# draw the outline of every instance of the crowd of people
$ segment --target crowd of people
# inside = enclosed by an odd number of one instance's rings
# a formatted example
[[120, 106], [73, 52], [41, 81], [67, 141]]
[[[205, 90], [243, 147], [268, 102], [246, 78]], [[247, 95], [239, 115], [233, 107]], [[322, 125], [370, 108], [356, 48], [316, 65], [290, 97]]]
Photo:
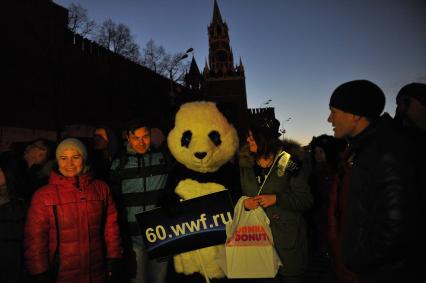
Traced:
[[[276, 251], [283, 264], [276, 278], [250, 281], [255, 282], [344, 282], [423, 282], [426, 273], [421, 271], [425, 253], [426, 182], [425, 178], [426, 110], [426, 84], [410, 83], [399, 91], [396, 101], [397, 107], [393, 119], [388, 113], [384, 113], [385, 95], [377, 85], [367, 80], [357, 80], [343, 83], [331, 93], [329, 121], [335, 136], [323, 135], [314, 138], [305, 149], [296, 143], [280, 138], [279, 121], [272, 117], [258, 117], [250, 121], [246, 142], [242, 142], [233, 164], [239, 169], [242, 195], [247, 196], [243, 206], [248, 210], [261, 207], [269, 218]], [[153, 129], [148, 119], [135, 119], [124, 125], [125, 139], [121, 145], [113, 130], [104, 125], [95, 128], [91, 142], [68, 136], [57, 144], [44, 139], [38, 139], [22, 147], [18, 146], [0, 154], [0, 282], [129, 282], [166, 283], [169, 266], [167, 259], [159, 261], [148, 257], [136, 220], [135, 215], [158, 206], [167, 185], [168, 172], [174, 161], [168, 152], [163, 136]], [[329, 262], [329, 268], [320, 276], [307, 278], [309, 265], [316, 256]], [[284, 152], [291, 157], [282, 168]]]

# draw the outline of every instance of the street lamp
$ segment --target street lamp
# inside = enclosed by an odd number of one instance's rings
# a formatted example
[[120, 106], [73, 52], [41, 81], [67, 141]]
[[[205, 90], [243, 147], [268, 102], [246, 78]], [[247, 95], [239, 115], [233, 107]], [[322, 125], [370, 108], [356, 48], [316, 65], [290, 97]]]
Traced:
[[[279, 131], [282, 135], [282, 139], [284, 140], [284, 135], [286, 132], [285, 128], [281, 127], [279, 130]], [[286, 122], [288, 122], [293, 118], [289, 117], [284, 121]], [[283, 123], [281, 123], [281, 126], [283, 126]]]
[[177, 65], [183, 60], [187, 58], [189, 53], [192, 52], [193, 52], [193, 48], [188, 48], [185, 53], [181, 56], [173, 60], [170, 66], [169, 71], [170, 89], [170, 95], [171, 105], [173, 105], [175, 101], [175, 95], [173, 86], [174, 82], [173, 76], [173, 72]]

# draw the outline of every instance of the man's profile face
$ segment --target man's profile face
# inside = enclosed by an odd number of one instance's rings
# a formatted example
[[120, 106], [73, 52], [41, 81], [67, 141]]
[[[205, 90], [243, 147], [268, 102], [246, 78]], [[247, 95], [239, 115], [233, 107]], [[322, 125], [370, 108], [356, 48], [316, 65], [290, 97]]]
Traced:
[[95, 130], [94, 135], [94, 148], [97, 150], [104, 150], [108, 148], [108, 136], [106, 130], [103, 128], [99, 128]]
[[330, 114], [327, 121], [332, 124], [334, 133], [334, 137], [339, 138], [344, 138], [356, 135], [357, 116], [353, 114], [345, 112], [339, 109], [330, 106]]
[[129, 143], [132, 149], [136, 152], [140, 154], [143, 154], [147, 152], [150, 148], [151, 140], [150, 133], [148, 129], [144, 127], [136, 129], [133, 133], [129, 133], [127, 137]]
[[29, 145], [26, 149], [24, 154], [26, 154], [33, 162], [33, 164], [42, 164], [46, 161], [48, 153], [47, 149], [42, 146], [37, 142], [33, 142], [35, 143]]
[[396, 104], [397, 104], [395, 115], [396, 116], [398, 116], [404, 120], [408, 119], [407, 118], [407, 110], [409, 109], [410, 103], [410, 98], [406, 96], [402, 96], [402, 97], [397, 98]]
[[425, 118], [423, 118], [426, 112], [426, 106], [422, 105], [420, 101], [417, 99], [413, 97], [408, 96], [404, 96], [404, 97], [398, 99], [397, 102], [396, 115], [400, 116], [403, 120], [409, 124], [413, 124], [417, 125], [419, 121]]

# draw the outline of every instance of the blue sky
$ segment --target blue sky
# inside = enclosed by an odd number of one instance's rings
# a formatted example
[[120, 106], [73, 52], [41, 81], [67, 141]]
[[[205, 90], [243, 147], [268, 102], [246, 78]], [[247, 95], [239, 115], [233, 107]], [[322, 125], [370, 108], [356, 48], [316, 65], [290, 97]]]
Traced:
[[[416, 81], [426, 83], [426, 1], [421, 0], [224, 0], [217, 0], [224, 21], [228, 24], [231, 45], [236, 63], [241, 56], [246, 72], [247, 99], [249, 107], [256, 108], [271, 98], [270, 106], [275, 107], [276, 115], [287, 132], [286, 136], [305, 144], [315, 135], [332, 134], [331, 126], [327, 123], [329, 98], [333, 90], [342, 83], [356, 79], [368, 79], [379, 85], [386, 94], [386, 111], [393, 115], [395, 110], [395, 98], [398, 91], [405, 84]], [[201, 71], [208, 54], [208, 43], [207, 26], [212, 22], [213, 0], [69, 0], [54, 0], [58, 4], [68, 8], [70, 3], [79, 3], [88, 10], [89, 16], [99, 23], [108, 18], [127, 25], [142, 49], [150, 38], [162, 46], [170, 53], [182, 52], [190, 47], [194, 48], [194, 55]]]

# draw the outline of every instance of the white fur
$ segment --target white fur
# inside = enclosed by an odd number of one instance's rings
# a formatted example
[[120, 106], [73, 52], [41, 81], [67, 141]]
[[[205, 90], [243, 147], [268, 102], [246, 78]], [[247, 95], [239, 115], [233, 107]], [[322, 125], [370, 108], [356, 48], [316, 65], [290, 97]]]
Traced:
[[194, 180], [190, 179], [188, 179], [180, 181], [176, 187], [175, 192], [184, 200], [190, 199], [202, 196], [221, 191], [225, 190], [224, 186], [220, 184], [214, 183], [200, 183]]
[[[224, 254], [224, 245], [217, 245], [183, 253], [182, 253], [174, 257], [174, 263], [176, 272], [188, 275], [197, 272], [204, 275], [204, 271], [206, 272], [206, 276], [210, 278], [223, 278], [225, 275], [222, 270], [216, 262], [219, 254]], [[185, 200], [198, 197], [217, 192], [225, 190], [224, 186], [214, 183], [201, 183], [187, 178], [186, 180], [180, 181], [177, 186], [175, 191], [181, 198]]]
[[[217, 108], [214, 102], [194, 102], [183, 104], [180, 108], [176, 115], [175, 122], [175, 126], [170, 132], [167, 140], [170, 151], [177, 160], [188, 168], [195, 171], [204, 173], [216, 171], [234, 156], [238, 147], [238, 138], [236, 130], [233, 126]], [[181, 145], [181, 138], [183, 133], [189, 129], [192, 133], [192, 138], [188, 148]], [[211, 131], [216, 131], [220, 133], [222, 143], [218, 147], [210, 140], [208, 136]], [[197, 152], [207, 152], [206, 158], [200, 160], [193, 155]]]

